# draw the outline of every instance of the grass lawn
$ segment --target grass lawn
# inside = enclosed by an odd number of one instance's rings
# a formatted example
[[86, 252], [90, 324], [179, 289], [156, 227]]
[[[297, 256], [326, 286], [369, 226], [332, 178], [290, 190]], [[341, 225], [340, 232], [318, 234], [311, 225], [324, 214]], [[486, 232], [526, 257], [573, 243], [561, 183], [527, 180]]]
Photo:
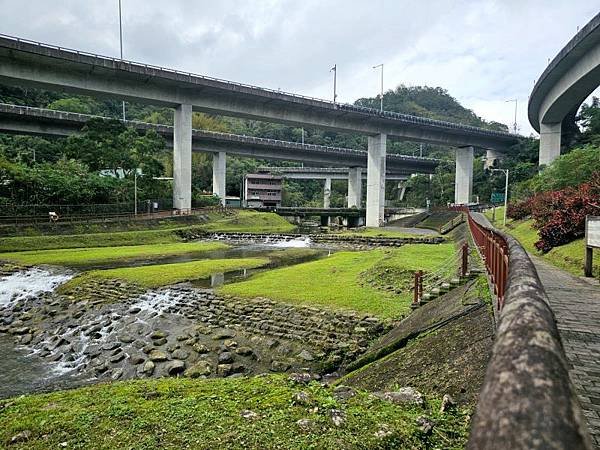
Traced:
[[391, 230], [383, 228], [362, 228], [355, 231], [353, 230], [349, 230], [337, 233], [334, 234], [345, 236], [354, 236], [373, 237], [396, 238], [413, 238], [430, 237], [434, 237], [438, 235], [426, 234], [411, 233]]
[[271, 261], [267, 258], [241, 258], [239, 259], [214, 259], [194, 261], [182, 263], [143, 266], [90, 271], [76, 277], [60, 287], [61, 290], [67, 291], [78, 285], [86, 283], [91, 280], [104, 279], [119, 279], [149, 288], [153, 288], [183, 282], [206, 278], [213, 274], [235, 270], [262, 267]]
[[23, 264], [48, 264], [74, 266], [128, 259], [155, 258], [163, 256], [179, 255], [189, 253], [203, 252], [228, 248], [226, 244], [215, 242], [192, 242], [190, 243], [180, 243], [109, 247], [83, 248], [0, 253], [0, 260], [6, 260]]
[[[335, 400], [330, 389], [314, 382], [307, 386], [293, 384], [280, 374], [250, 378], [197, 380], [177, 379], [142, 380], [102, 384], [73, 390], [26, 396], [0, 401], [2, 424], [0, 428], [0, 443], [15, 449], [82, 448], [107, 449], [179, 449], [186, 448], [209, 449], [295, 449], [319, 448], [323, 449], [376, 448], [463, 448], [468, 434], [468, 409], [463, 408], [447, 413], [440, 413], [440, 399], [428, 397], [425, 406], [400, 406], [370, 396], [362, 391], [343, 404]], [[436, 424], [429, 437], [421, 431], [416, 419], [424, 415]], [[294, 403], [294, 394], [304, 391], [310, 397], [306, 405]], [[339, 410], [344, 419], [343, 425], [335, 426], [331, 418], [333, 409]], [[11, 445], [11, 439], [20, 433], [28, 437]], [[306, 428], [301, 428], [297, 422], [302, 419], [310, 419]]]
[[221, 293], [247, 297], [266, 297], [276, 300], [322, 306], [334, 309], [347, 309], [376, 315], [385, 318], [395, 318], [403, 315], [410, 309], [411, 295], [409, 291], [397, 294], [382, 290], [364, 282], [364, 274], [376, 268], [381, 271], [398, 269], [413, 271], [420, 269], [433, 270], [454, 253], [453, 244], [423, 245], [408, 245], [392, 250], [376, 250], [356, 252], [338, 252], [327, 258], [257, 274], [246, 281], [225, 285], [220, 288]]
[[206, 224], [198, 226], [200, 229], [210, 232], [240, 232], [263, 233], [271, 233], [292, 232], [297, 228], [282, 217], [274, 213], [267, 213], [248, 210], [238, 210], [233, 216], [220, 217], [215, 219]]
[[[494, 225], [499, 229], [505, 231], [515, 237], [528, 252], [534, 255], [539, 256], [555, 266], [567, 271], [576, 276], [583, 276], [584, 255], [585, 247], [583, 238], [573, 241], [568, 244], [554, 248], [544, 255], [534, 247], [534, 243], [539, 240], [537, 232], [533, 227], [533, 222], [531, 219], [515, 221], [508, 218], [506, 227], [502, 226], [503, 206], [496, 209], [496, 221]], [[593, 272], [595, 276], [600, 276], [600, 251], [594, 251], [593, 268]], [[492, 220], [492, 211], [484, 212], [490, 221]]]

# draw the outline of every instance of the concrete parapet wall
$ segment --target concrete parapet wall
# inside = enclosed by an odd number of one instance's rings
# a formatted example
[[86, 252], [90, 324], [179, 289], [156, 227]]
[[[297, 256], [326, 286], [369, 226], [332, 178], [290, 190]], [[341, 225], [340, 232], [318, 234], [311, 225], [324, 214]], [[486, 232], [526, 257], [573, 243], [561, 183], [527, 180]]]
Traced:
[[493, 352], [480, 395], [468, 445], [468, 449], [591, 449], [592, 445], [576, 395], [569, 377], [568, 366], [553, 314], [546, 295], [533, 264], [524, 248], [513, 237], [502, 234], [509, 247], [509, 271], [504, 307], [500, 313]]

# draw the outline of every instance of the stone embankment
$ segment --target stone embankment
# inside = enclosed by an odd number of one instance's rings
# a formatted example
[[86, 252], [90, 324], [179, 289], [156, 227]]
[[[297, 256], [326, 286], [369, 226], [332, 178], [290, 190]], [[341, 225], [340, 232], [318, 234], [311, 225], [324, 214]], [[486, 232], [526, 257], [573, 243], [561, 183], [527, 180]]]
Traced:
[[244, 299], [218, 296], [211, 291], [180, 285], [139, 294], [139, 289], [116, 280], [108, 282], [93, 295], [76, 295], [51, 292], [42, 293], [35, 298], [18, 299], [0, 309], [0, 334], [13, 335], [16, 344], [48, 362], [56, 374], [72, 373], [87, 379], [117, 379], [184, 375], [192, 377], [235, 376], [272, 372], [298, 371], [325, 375], [365, 351], [371, 341], [387, 329], [387, 325], [374, 317], [285, 304], [263, 299]]

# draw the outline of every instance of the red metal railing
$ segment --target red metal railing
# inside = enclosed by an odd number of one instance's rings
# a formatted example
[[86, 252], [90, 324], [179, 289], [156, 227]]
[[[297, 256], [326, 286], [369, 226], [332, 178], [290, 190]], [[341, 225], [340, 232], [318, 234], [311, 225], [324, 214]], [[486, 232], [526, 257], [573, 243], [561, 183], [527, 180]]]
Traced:
[[509, 268], [509, 254], [508, 245], [505, 239], [498, 233], [485, 227], [474, 220], [468, 207], [454, 207], [453, 209], [462, 211], [467, 214], [468, 222], [472, 237], [484, 262], [485, 266], [494, 288], [494, 292], [497, 298], [497, 308], [499, 312], [504, 305], [505, 291]]

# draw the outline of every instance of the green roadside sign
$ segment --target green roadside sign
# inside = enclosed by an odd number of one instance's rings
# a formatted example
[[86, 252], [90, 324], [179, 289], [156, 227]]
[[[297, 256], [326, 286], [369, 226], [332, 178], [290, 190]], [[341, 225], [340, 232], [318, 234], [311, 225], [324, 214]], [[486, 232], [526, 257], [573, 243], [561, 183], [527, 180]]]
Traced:
[[500, 192], [493, 192], [491, 195], [491, 203], [503, 203], [505, 199], [504, 197], [504, 193]]

